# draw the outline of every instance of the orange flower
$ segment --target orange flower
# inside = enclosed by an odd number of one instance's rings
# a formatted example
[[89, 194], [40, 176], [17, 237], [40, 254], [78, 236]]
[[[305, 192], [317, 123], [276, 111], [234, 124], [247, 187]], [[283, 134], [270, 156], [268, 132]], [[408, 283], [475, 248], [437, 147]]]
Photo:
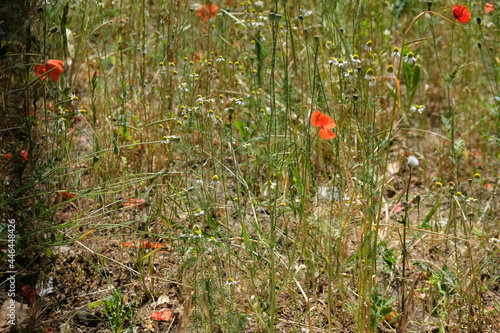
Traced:
[[493, 3], [485, 3], [484, 8], [484, 9], [486, 13], [487, 14], [488, 14], [495, 10], [495, 7]]
[[219, 8], [217, 5], [213, 4], [209, 4], [201, 6], [200, 6], [197, 11], [197, 16], [199, 17], [202, 22], [208, 22], [209, 20], [210, 19], [215, 17], [217, 12]]
[[12, 158], [12, 154], [10, 153], [6, 153], [4, 156], [4, 157], [6, 160], [10, 160]]
[[62, 69], [63, 64], [62, 60], [55, 60], [51, 59], [47, 61], [46, 65], [35, 65], [35, 72], [37, 77], [40, 77], [40, 79], [44, 79], [48, 76], [47, 75], [51, 78], [54, 83], [58, 80], [59, 76], [64, 72], [63, 67]]
[[330, 129], [336, 128], [336, 124], [334, 120], [329, 116], [324, 114], [319, 111], [314, 111], [311, 116], [311, 123], [312, 125], [320, 128], [319, 132], [318, 133], [321, 138], [326, 140], [327, 139], [332, 139], [336, 137], [336, 134], [331, 131]]
[[455, 19], [456, 19], [460, 22], [465, 24], [466, 23], [471, 19], [471, 14], [469, 10], [466, 6], [461, 5], [457, 5], [452, 8], [452, 13]]

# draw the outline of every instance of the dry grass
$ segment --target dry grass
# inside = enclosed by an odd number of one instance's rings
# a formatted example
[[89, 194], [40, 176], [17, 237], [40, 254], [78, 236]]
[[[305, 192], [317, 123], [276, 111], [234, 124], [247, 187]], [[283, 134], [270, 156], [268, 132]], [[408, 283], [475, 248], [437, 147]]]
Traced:
[[[54, 293], [30, 300], [31, 320], [18, 328], [21, 332], [46, 332], [48, 326], [63, 332], [290, 332], [495, 332], [500, 326], [498, 195], [498, 130], [500, 106], [497, 12], [486, 14], [478, 4], [468, 7], [482, 22], [457, 23], [450, 9], [434, 3], [429, 14], [423, 2], [277, 1], [219, 1], [217, 14], [205, 21], [187, 1], [120, 1], [52, 1], [36, 14], [28, 3], [19, 20], [32, 34], [9, 30], [4, 38], [2, 95], [4, 115], [1, 132], [2, 217], [18, 220], [18, 288], [53, 278]], [[336, 119], [336, 139], [321, 140], [309, 116], [316, 109]], [[34, 64], [44, 64], [47, 59], [63, 59], [64, 74], [55, 82], [35, 78]], [[166, 306], [173, 312], [172, 320], [162, 322], [151, 319], [150, 314]], [[21, 149], [29, 151], [29, 162], [22, 161]], [[402, 61], [411, 51], [417, 62]]]

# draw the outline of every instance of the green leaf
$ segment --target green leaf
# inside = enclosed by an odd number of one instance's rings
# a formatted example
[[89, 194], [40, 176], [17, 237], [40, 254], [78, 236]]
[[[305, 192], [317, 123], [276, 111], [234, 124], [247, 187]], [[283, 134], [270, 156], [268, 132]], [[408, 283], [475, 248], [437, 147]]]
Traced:
[[100, 306], [104, 303], [104, 299], [102, 299], [97, 301], [96, 301], [88, 304], [87, 307], [88, 309], [92, 309]]
[[421, 228], [426, 229], [430, 228], [431, 226], [429, 223], [429, 222], [434, 214], [435, 214], [437, 210], [440, 206], [442, 201], [442, 199], [439, 199], [438, 201], [432, 208], [427, 215], [422, 223]]

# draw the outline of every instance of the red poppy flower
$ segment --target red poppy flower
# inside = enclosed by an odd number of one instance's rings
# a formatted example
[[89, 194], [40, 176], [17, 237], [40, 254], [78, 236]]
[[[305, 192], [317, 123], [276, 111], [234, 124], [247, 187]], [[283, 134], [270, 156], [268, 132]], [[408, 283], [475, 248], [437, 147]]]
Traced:
[[319, 132], [318, 133], [321, 138], [326, 140], [327, 139], [332, 139], [336, 137], [336, 134], [331, 131], [330, 129], [336, 128], [336, 124], [334, 120], [329, 116], [324, 114], [319, 111], [314, 111], [311, 116], [311, 123], [312, 125], [320, 128]]
[[29, 285], [25, 285], [21, 287], [21, 295], [27, 300], [29, 304], [33, 304], [37, 297], [37, 292], [35, 288], [35, 287]]
[[40, 77], [40, 79], [44, 79], [48, 76], [47, 75], [51, 78], [54, 83], [58, 80], [59, 76], [64, 72], [62, 67], [64, 63], [60, 60], [55, 60], [51, 59], [47, 61], [46, 65], [35, 65], [35, 72], [37, 77]]
[[9, 160], [13, 157], [11, 153], [6, 153], [4, 156], [5, 159], [8, 160]]
[[466, 23], [471, 19], [471, 14], [469, 10], [466, 6], [461, 5], [457, 5], [452, 8], [452, 13], [455, 19], [456, 19], [460, 22], [465, 24]]
[[495, 10], [495, 7], [493, 3], [485, 3], [484, 8], [484, 9], [486, 13], [487, 14], [488, 14]]
[[21, 163], [24, 163], [28, 161], [29, 159], [29, 155], [28, 151], [24, 150], [21, 150], [18, 155], [19, 155], [19, 156]]
[[213, 4], [208, 4], [206, 5], [200, 6], [197, 11], [197, 15], [203, 23], [204, 22], [208, 22], [208, 20], [215, 17], [217, 12], [219, 8], [217, 5]]
[[70, 200], [76, 197], [76, 194], [71, 193], [67, 191], [65, 191], [61, 193], [61, 197], [63, 202], [66, 201]]
[[158, 321], [169, 321], [173, 319], [173, 315], [171, 310], [167, 308], [164, 308], [160, 310], [153, 313], [150, 317], [151, 318]]

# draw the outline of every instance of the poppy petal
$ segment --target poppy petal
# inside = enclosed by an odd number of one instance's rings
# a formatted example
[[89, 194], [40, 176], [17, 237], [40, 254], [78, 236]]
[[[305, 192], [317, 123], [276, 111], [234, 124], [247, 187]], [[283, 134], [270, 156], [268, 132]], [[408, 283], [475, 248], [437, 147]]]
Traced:
[[321, 129], [320, 129], [318, 133], [321, 138], [326, 140], [335, 138], [337, 137], [335, 133], [334, 133], [328, 129], [323, 128]]
[[487, 14], [492, 13], [490, 12], [494, 11], [495, 7], [493, 3], [487, 3], [484, 5], [484, 9], [486, 13]]
[[466, 6], [461, 5], [457, 5], [452, 8], [452, 13], [454, 18], [458, 20], [460, 22], [465, 24], [466, 23], [471, 19], [471, 14], [469, 10]]
[[153, 313], [150, 317], [151, 318], [158, 321], [168, 321], [172, 320], [173, 315], [171, 310], [167, 308], [164, 308], [160, 310]]
[[197, 15], [200, 19], [203, 22], [207, 22], [212, 18], [216, 16], [216, 12], [217, 12], [219, 8], [217, 5], [213, 4], [209, 4], [201, 6], [200, 6], [197, 11]]
[[44, 75], [46, 72], [46, 66], [44, 65], [35, 65], [35, 72], [36, 76], [43, 80], [44, 79], [46, 79], [46, 75]]
[[329, 116], [324, 114], [319, 111], [314, 111], [311, 116], [311, 124], [314, 126], [329, 129], [335, 128], [336, 126], [335, 121]]
[[59, 76], [63, 73], [63, 69], [62, 68], [63, 62], [60, 60], [48, 60], [46, 66], [46, 70], [51, 72], [47, 73], [54, 83], [58, 81]]

